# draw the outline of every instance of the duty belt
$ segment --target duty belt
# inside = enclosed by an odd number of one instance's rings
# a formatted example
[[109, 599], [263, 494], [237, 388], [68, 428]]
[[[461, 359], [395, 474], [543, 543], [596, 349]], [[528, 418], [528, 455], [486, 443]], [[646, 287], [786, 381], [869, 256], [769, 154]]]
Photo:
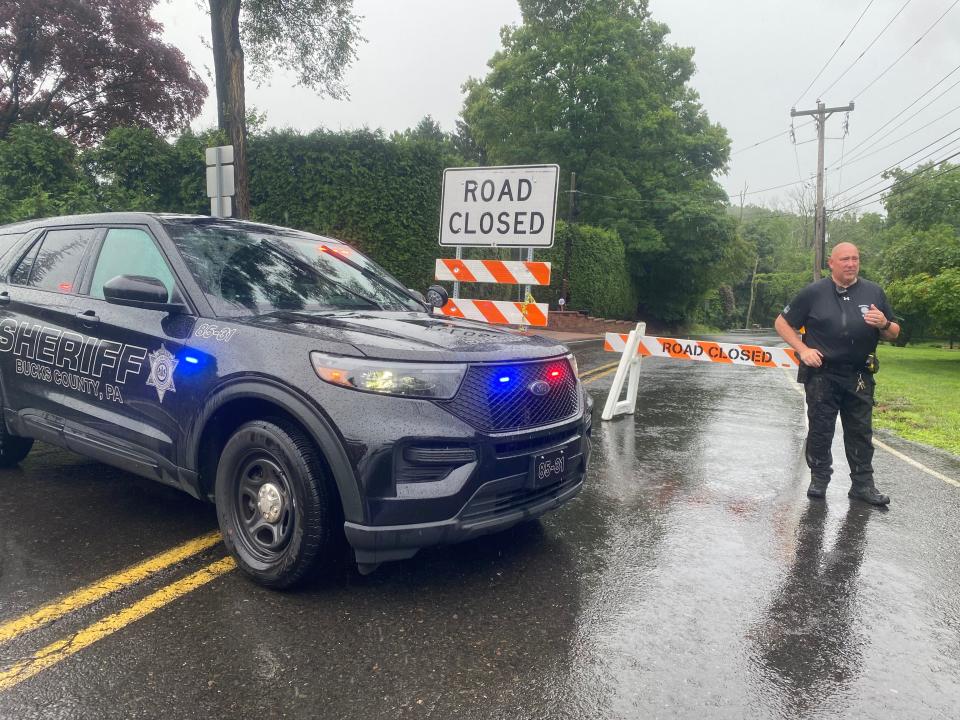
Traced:
[[863, 363], [859, 364], [840, 362], [824, 359], [822, 362], [821, 369], [846, 374], [852, 374], [865, 369]]

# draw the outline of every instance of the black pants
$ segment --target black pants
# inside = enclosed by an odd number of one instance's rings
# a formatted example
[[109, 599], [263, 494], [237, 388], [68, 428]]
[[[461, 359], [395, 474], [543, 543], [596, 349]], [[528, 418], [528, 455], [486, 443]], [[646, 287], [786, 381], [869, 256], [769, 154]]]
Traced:
[[825, 371], [811, 373], [805, 384], [809, 428], [806, 443], [806, 459], [814, 483], [825, 485], [829, 482], [832, 474], [832, 445], [838, 412], [843, 430], [844, 446], [853, 485], [873, 486], [873, 474], [872, 416], [875, 382], [873, 376], [867, 372], [848, 374], [835, 374]]

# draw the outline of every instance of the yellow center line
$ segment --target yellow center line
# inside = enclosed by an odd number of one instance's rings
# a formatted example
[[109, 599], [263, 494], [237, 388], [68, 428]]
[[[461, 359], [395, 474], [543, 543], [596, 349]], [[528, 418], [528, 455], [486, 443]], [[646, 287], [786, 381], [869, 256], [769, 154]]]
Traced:
[[45, 670], [185, 595], [234, 569], [236, 565], [232, 557], [227, 557], [212, 563], [190, 575], [157, 591], [137, 602], [107, 617], [69, 637], [54, 642], [33, 654], [31, 658], [17, 663], [5, 670], [0, 670], [0, 692], [5, 691]]
[[613, 367], [611, 367], [603, 372], [592, 376], [585, 380], [582, 380], [583, 384], [587, 384], [603, 377], [607, 376], [616, 372], [619, 363], [615, 363]]
[[619, 364], [619, 359], [618, 361], [587, 370], [583, 371], [580, 375], [581, 380], [592, 374], [612, 368], [616, 368]]
[[58, 619], [76, 610], [91, 604], [117, 591], [141, 581], [154, 574], [217, 544], [221, 539], [220, 533], [215, 531], [196, 538], [144, 561], [91, 584], [25, 615], [0, 625], [0, 644], [27, 632], [34, 630]]

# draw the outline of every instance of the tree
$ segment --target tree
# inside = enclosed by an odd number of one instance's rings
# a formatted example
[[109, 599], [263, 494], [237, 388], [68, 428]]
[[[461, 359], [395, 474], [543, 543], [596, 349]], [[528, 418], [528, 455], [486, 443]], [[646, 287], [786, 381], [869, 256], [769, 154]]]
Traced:
[[76, 148], [69, 140], [49, 129], [35, 125], [22, 124], [13, 127], [0, 142], [0, 224], [26, 219], [67, 213], [96, 211], [97, 207], [92, 180], [82, 172]]
[[960, 268], [951, 268], [940, 273], [933, 279], [930, 289], [932, 310], [937, 320], [938, 329], [949, 338], [951, 350], [953, 348], [955, 339], [960, 338]]
[[960, 275], [960, 172], [960, 166], [943, 163], [939, 165], [925, 165], [910, 171], [893, 170], [887, 176], [895, 178], [895, 183], [884, 199], [888, 227], [883, 234], [882, 259], [879, 268], [881, 277], [890, 284], [888, 291], [896, 311], [905, 318], [903, 342], [927, 332], [949, 336], [952, 343], [960, 331], [960, 322], [956, 297]]
[[880, 268], [880, 272], [884, 280], [891, 281], [923, 273], [934, 275], [951, 268], [960, 268], [960, 235], [957, 230], [948, 225], [943, 224], [933, 226], [926, 230], [915, 230], [898, 224], [888, 232], [889, 244], [884, 252]]
[[946, 224], [960, 230], [960, 174], [960, 166], [943, 163], [939, 165], [928, 164], [921, 166], [912, 171], [893, 170], [885, 175], [895, 179], [895, 183], [884, 199], [890, 225], [902, 224], [918, 230], [927, 229], [938, 224]]
[[209, 207], [205, 191], [203, 175], [196, 170], [202, 165], [205, 146], [222, 144], [223, 140], [217, 130], [199, 135], [187, 130], [173, 142], [169, 142], [151, 130], [143, 128], [118, 127], [109, 131], [99, 146], [85, 152], [83, 160], [88, 176], [97, 179], [97, 195], [101, 209], [109, 211], [134, 210], [195, 213], [206, 213]]
[[933, 226], [926, 230], [916, 230], [899, 224], [888, 231], [889, 243], [883, 254], [880, 270], [881, 277], [888, 285], [888, 293], [895, 312], [904, 319], [901, 344], [905, 344], [915, 337], [922, 337], [925, 333], [946, 334], [952, 339], [957, 336], [958, 329], [957, 303], [948, 295], [956, 289], [960, 265], [960, 235], [953, 227], [943, 224]]
[[355, 58], [355, 44], [361, 40], [357, 28], [357, 18], [352, 12], [353, 0], [209, 0], [219, 126], [234, 147], [236, 215], [249, 218], [250, 202], [247, 159], [244, 62], [246, 46], [254, 79], [264, 80], [275, 66], [294, 70], [298, 83], [335, 98], [346, 96], [342, 74]]
[[[640, 297], [641, 310], [666, 320], [679, 320], [700, 303], [709, 289], [720, 283], [735, 243], [734, 221], [725, 214], [726, 195], [711, 176], [724, 168], [730, 148], [725, 130], [709, 121], [695, 92], [686, 84], [694, 71], [691, 50], [666, 43], [667, 27], [650, 19], [646, 0], [520, 0], [523, 24], [501, 30], [502, 47], [488, 63], [490, 71], [483, 80], [469, 79], [459, 135], [492, 164], [558, 163], [564, 173], [576, 172], [579, 213], [576, 221], [616, 230], [626, 246], [627, 261]], [[565, 195], [559, 207], [567, 208]]]
[[6, 137], [16, 123], [36, 123], [62, 131], [81, 147], [96, 143], [114, 125], [141, 125], [166, 134], [182, 129], [200, 112], [207, 88], [178, 50], [160, 39], [161, 25], [149, 17], [156, 0], [0, 0], [0, 138]]

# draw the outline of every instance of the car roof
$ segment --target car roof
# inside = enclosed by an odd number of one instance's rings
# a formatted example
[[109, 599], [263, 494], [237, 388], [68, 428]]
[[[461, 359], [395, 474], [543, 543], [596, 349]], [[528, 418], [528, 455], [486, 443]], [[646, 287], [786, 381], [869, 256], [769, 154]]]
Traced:
[[101, 213], [58, 216], [28, 220], [0, 226], [0, 235], [16, 233], [25, 233], [40, 226], [59, 225], [85, 225], [105, 223], [115, 224], [120, 223], [138, 224], [151, 219], [162, 222], [179, 220], [198, 225], [217, 224], [234, 225], [251, 229], [261, 228], [292, 235], [301, 235], [311, 238], [322, 238], [331, 242], [343, 244], [343, 241], [318, 234], [286, 227], [230, 218], [219, 218], [203, 215], [151, 212], [107, 212]]
[[[40, 226], [53, 225], [59, 225], [107, 223], [141, 223], [150, 218], [160, 218], [163, 214], [140, 212], [109, 212], [103, 213], [70, 215], [56, 216], [32, 219], [6, 225], [0, 227], [0, 233], [7, 233], [15, 231], [25, 232]], [[193, 217], [185, 215], [181, 217]]]

